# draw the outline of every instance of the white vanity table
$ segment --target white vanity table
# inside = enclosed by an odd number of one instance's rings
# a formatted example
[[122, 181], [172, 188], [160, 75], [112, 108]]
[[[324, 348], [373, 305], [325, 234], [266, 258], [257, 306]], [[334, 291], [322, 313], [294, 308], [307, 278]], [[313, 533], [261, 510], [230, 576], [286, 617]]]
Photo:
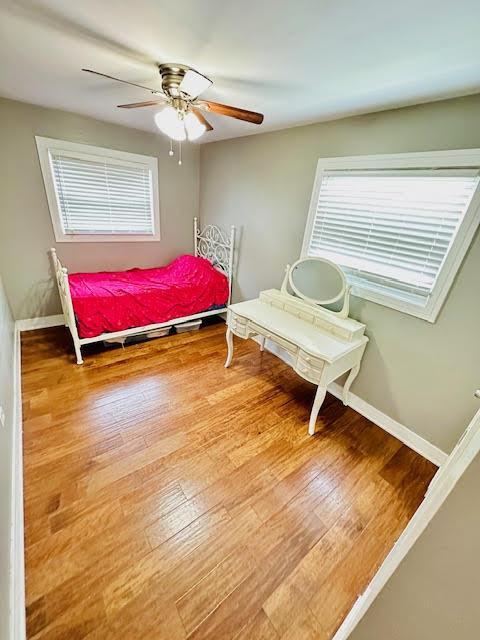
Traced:
[[[245, 339], [257, 336], [261, 338], [261, 351], [265, 345], [265, 340], [269, 340], [270, 351], [276, 352], [280, 346], [286, 355], [285, 361], [303, 378], [317, 385], [317, 389], [309, 421], [309, 434], [314, 435], [317, 416], [325, 397], [328, 384], [349, 370], [343, 391], [343, 402], [348, 405], [348, 394], [351, 384], [358, 373], [368, 338], [363, 334], [366, 326], [348, 317], [349, 301], [349, 289], [342, 271], [334, 264], [321, 258], [304, 258], [287, 268], [281, 290], [268, 290], [261, 292], [259, 298], [230, 305], [227, 314], [227, 340], [228, 352], [225, 368], [231, 364], [233, 355], [233, 335]], [[343, 298], [343, 307], [338, 313], [319, 306], [336, 302]]]

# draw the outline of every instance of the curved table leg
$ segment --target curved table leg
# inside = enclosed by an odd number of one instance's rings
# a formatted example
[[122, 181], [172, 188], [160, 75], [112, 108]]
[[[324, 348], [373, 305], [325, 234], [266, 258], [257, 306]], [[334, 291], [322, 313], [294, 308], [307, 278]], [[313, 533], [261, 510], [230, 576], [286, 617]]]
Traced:
[[316, 422], [318, 414], [324, 400], [327, 391], [326, 387], [319, 386], [316, 392], [310, 416], [308, 432], [310, 436], [315, 434]]
[[354, 380], [359, 372], [360, 364], [357, 364], [351, 369], [343, 387], [342, 398], [343, 403], [346, 407], [348, 403], [348, 396], [351, 385]]
[[227, 355], [227, 356], [225, 364], [225, 368], [228, 368], [231, 363], [233, 356], [233, 335], [229, 327], [228, 327], [226, 332], [227, 350], [228, 348]]
[[263, 336], [261, 336], [260, 339], [260, 351], [263, 352], [265, 348], [265, 344], [266, 338]]

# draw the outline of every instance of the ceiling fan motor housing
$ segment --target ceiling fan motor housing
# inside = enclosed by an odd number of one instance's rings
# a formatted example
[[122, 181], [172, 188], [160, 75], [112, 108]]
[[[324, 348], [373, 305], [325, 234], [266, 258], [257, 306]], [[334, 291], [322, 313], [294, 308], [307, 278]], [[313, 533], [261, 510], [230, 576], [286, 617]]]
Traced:
[[172, 98], [176, 98], [180, 96], [179, 87], [186, 73], [191, 68], [187, 66], [179, 64], [168, 63], [159, 65], [159, 70], [162, 80], [162, 89], [166, 95]]

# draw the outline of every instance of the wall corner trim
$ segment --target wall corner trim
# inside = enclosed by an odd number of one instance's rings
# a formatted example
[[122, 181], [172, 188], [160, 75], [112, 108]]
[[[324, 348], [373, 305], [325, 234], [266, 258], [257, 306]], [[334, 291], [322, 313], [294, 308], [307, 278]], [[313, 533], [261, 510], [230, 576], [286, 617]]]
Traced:
[[26, 640], [25, 595], [24, 537], [23, 484], [22, 404], [21, 399], [21, 353], [20, 330], [15, 325], [14, 356], [14, 365], [13, 369], [14, 381], [14, 409], [12, 467], [11, 538], [10, 561], [10, 637], [14, 640]]
[[20, 332], [25, 331], [47, 328], [52, 327], [59, 326], [64, 324], [64, 318], [63, 314], [57, 314], [48, 316], [17, 320], [15, 324], [16, 330]]
[[[447, 460], [448, 454], [417, 434], [412, 430], [398, 422], [361, 398], [350, 391], [348, 405], [353, 409], [386, 431], [399, 440], [404, 444], [434, 464], [439, 467]], [[281, 347], [267, 340], [265, 346], [266, 349], [281, 359], [289, 365], [292, 365], [292, 357], [290, 353]], [[342, 386], [335, 381], [328, 386], [328, 391], [337, 398], [341, 399], [342, 395]], [[260, 339], [254, 338], [258, 343]]]
[[358, 598], [335, 634], [332, 640], [347, 640], [385, 585], [441, 507], [467, 468], [480, 451], [480, 411], [477, 411], [450, 455], [431, 481], [424, 499], [365, 590]]

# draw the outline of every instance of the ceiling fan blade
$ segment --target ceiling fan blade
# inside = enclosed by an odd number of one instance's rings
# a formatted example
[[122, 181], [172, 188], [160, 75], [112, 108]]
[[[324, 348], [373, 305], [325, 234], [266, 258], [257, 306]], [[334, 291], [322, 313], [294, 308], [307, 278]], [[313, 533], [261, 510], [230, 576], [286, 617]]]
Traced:
[[156, 106], [154, 105], [162, 104], [166, 102], [166, 99], [161, 99], [157, 100], [148, 101], [133, 103], [117, 105], [117, 107], [121, 108], [130, 109], [141, 107]]
[[179, 91], [190, 96], [193, 100], [197, 97], [212, 85], [212, 81], [202, 74], [192, 69], [188, 69], [185, 74], [179, 86]]
[[203, 106], [209, 111], [230, 117], [256, 124], [261, 124], [264, 118], [263, 114], [219, 103], [203, 100], [196, 103], [199, 106]]
[[205, 125], [205, 126], [208, 132], [209, 131], [213, 130], [213, 127], [208, 121], [200, 110], [194, 107], [191, 108], [192, 111], [203, 125]]
[[106, 78], [112, 80], [116, 81], [143, 89], [155, 94], [162, 95], [162, 90], [153, 89], [149, 87], [135, 83], [123, 80], [112, 76], [89, 69], [82, 68], [82, 71], [86, 72]]

